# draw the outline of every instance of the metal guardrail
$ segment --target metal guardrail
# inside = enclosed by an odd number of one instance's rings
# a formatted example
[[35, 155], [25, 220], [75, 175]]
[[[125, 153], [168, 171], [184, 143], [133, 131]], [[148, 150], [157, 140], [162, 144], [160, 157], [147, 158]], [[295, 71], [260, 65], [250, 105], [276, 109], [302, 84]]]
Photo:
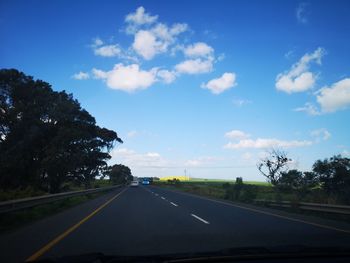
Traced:
[[97, 188], [84, 190], [65, 192], [64, 193], [50, 194], [41, 196], [19, 199], [0, 202], [0, 214], [19, 210], [29, 208], [40, 205], [60, 200], [72, 197], [96, 193], [115, 189], [120, 187], [123, 185], [118, 185], [114, 186], [100, 188]]
[[296, 208], [304, 210], [315, 211], [340, 214], [349, 215], [350, 215], [350, 206], [342, 205], [336, 205], [326, 204], [316, 203], [298, 202], [282, 201], [278, 201], [259, 199], [254, 200], [255, 204], [256, 203], [264, 204], [269, 206], [278, 207], [292, 208]]

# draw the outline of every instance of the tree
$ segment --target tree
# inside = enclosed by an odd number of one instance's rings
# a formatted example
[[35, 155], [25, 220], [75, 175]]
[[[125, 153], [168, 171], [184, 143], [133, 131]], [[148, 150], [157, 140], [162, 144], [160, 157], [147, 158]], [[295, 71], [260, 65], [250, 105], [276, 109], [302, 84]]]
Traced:
[[285, 190], [297, 190], [301, 187], [302, 183], [302, 181], [303, 173], [300, 171], [293, 169], [294, 170], [284, 171], [286, 172], [281, 172], [281, 175], [277, 183], [278, 187]]
[[296, 191], [298, 194], [303, 195], [310, 191], [313, 187], [317, 186], [318, 182], [319, 182], [317, 177], [315, 173], [311, 172], [304, 172], [304, 173], [298, 170], [293, 169], [286, 172], [282, 172], [280, 177], [277, 183], [277, 186], [281, 189], [289, 191]]
[[269, 152], [269, 156], [263, 159], [261, 159], [257, 166], [259, 170], [268, 180], [271, 184], [276, 185], [277, 185], [282, 173], [288, 170], [288, 163], [292, 160], [288, 158], [285, 152], [280, 150], [273, 149]]
[[95, 118], [82, 108], [78, 101], [73, 98], [72, 94], [68, 94], [64, 91], [54, 92], [49, 84], [40, 80], [36, 80], [14, 69], [10, 70], [2, 69], [0, 73], [0, 180], [2, 188], [14, 188], [32, 186], [48, 190], [52, 192], [58, 192], [63, 182], [71, 180], [80, 180], [87, 186], [107, 165], [105, 161], [110, 158], [108, 153], [116, 142], [122, 143], [116, 132], [97, 126]]
[[348, 199], [350, 195], [350, 159], [342, 156], [338, 155], [330, 158], [329, 159], [319, 160], [316, 161], [313, 166], [313, 171], [317, 176], [322, 184], [322, 188], [329, 194], [334, 194], [342, 198]]
[[109, 172], [108, 175], [113, 184], [124, 184], [129, 182], [132, 181], [133, 177], [130, 168], [124, 165], [120, 164], [116, 164], [111, 167]]

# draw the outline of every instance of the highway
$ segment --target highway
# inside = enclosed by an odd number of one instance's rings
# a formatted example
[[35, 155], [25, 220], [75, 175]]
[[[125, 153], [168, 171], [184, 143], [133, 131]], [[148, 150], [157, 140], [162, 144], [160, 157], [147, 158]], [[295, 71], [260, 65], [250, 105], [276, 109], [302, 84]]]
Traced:
[[125, 187], [21, 228], [15, 231], [0, 236], [0, 245], [1, 249], [0, 262], [22, 262], [28, 259], [46, 258], [100, 252], [109, 255], [141, 255], [212, 251], [233, 247], [296, 245], [325, 246], [350, 245], [350, 225], [345, 223], [333, 224], [323, 220], [316, 221], [305, 220], [304, 218], [270, 210], [232, 204], [227, 202], [207, 199], [154, 186], [140, 186], [138, 187]]

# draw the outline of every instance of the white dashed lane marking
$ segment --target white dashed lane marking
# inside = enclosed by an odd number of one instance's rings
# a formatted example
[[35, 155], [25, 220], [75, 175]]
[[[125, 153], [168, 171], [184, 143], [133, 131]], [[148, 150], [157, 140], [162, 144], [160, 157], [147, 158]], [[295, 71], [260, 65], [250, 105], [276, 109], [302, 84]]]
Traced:
[[202, 222], [206, 224], [211, 224], [209, 222], [194, 214], [191, 214], [191, 216]]

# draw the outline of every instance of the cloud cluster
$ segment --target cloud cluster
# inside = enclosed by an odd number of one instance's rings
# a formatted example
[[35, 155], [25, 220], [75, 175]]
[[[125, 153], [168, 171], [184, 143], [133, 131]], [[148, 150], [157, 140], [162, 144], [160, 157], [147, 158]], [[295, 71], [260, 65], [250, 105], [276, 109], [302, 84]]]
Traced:
[[317, 103], [320, 105], [317, 108], [313, 103], [308, 102], [302, 107], [295, 108], [294, 111], [305, 112], [308, 114], [313, 116], [318, 115], [336, 112], [337, 111], [346, 109], [350, 107], [350, 78], [346, 78], [333, 84], [329, 87], [327, 86], [322, 88], [316, 92], [315, 91]]
[[276, 85], [277, 90], [283, 91], [290, 94], [290, 93], [301, 92], [308, 90], [314, 86], [316, 80], [316, 76], [314, 72], [309, 71], [310, 64], [313, 62], [320, 65], [321, 64], [321, 60], [325, 53], [325, 50], [319, 46], [313, 53], [309, 54], [305, 54], [298, 62], [293, 65], [289, 71], [282, 73], [278, 74], [276, 78], [276, 82], [275, 87]]
[[[107, 57], [111, 58], [115, 57], [123, 61], [115, 64], [113, 68], [109, 70], [104, 70], [96, 68], [92, 69], [92, 74], [94, 78], [103, 80], [109, 88], [130, 92], [148, 88], [157, 82], [161, 82], [165, 84], [170, 84], [183, 74], [194, 75], [212, 72], [214, 68], [214, 64], [220, 61], [224, 58], [224, 53], [216, 58], [214, 48], [205, 42], [189, 42], [189, 38], [182, 38], [182, 35], [189, 31], [189, 26], [185, 23], [175, 23], [171, 25], [159, 21], [159, 16], [148, 13], [143, 6], [139, 6], [135, 11], [126, 15], [124, 21], [126, 27], [121, 31], [132, 37], [132, 42], [128, 48], [122, 48], [118, 43], [105, 43], [102, 39], [96, 38], [90, 46], [96, 56]], [[207, 88], [215, 94], [218, 94], [236, 85], [235, 81], [236, 77], [236, 73], [224, 73], [220, 78], [214, 79], [202, 84], [202, 87]], [[142, 69], [141, 62], [144, 61], [149, 62], [160, 55], [166, 55], [171, 60], [177, 61], [169, 68], [162, 66], [154, 66], [148, 69]], [[183, 58], [179, 60], [177, 57], [179, 50]]]
[[264, 138], [250, 139], [250, 135], [243, 132], [239, 130], [233, 130], [226, 133], [225, 137], [235, 140], [235, 142], [228, 142], [225, 146], [224, 144], [224, 148], [229, 149], [241, 149], [252, 148], [259, 149], [282, 148], [287, 148], [298, 147], [309, 146], [313, 144], [313, 141], [303, 140], [304, 141], [295, 140], [287, 141], [274, 138]]
[[121, 162], [126, 165], [131, 167], [131, 168], [135, 167], [150, 166], [163, 166], [168, 165], [168, 161], [163, 158], [159, 153], [155, 152], [139, 153], [129, 149], [125, 148], [115, 148], [111, 153], [111, 161], [114, 162]]
[[[276, 78], [276, 88], [289, 94], [297, 92], [303, 92], [311, 89], [314, 85], [317, 77], [315, 73], [309, 71], [310, 65], [313, 62], [320, 65], [321, 64], [321, 60], [325, 53], [323, 48], [319, 47], [311, 54], [306, 54], [286, 72], [278, 74]], [[335, 83], [330, 86], [326, 86], [315, 92], [318, 107], [308, 101], [304, 106], [295, 108], [294, 111], [301, 112], [305, 112], [310, 115], [318, 115], [335, 112], [339, 110], [350, 108], [350, 78], [345, 78]]]

